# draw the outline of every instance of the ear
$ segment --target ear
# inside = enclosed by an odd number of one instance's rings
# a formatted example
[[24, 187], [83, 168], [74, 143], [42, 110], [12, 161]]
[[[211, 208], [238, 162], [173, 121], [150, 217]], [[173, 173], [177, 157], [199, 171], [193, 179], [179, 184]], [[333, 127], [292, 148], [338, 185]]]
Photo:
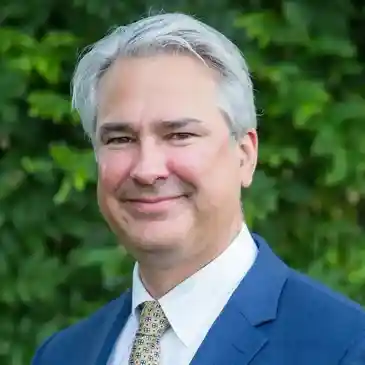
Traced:
[[252, 182], [254, 172], [256, 168], [258, 155], [258, 137], [256, 129], [251, 129], [245, 133], [239, 140], [240, 167], [241, 183], [242, 187], [246, 188], [250, 186]]

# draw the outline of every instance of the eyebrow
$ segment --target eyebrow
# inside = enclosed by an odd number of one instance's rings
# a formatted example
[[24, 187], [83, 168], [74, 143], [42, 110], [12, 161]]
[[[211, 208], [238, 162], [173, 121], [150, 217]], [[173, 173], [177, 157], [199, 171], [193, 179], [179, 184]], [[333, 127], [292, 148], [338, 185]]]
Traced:
[[126, 133], [126, 132], [130, 133], [135, 131], [134, 130], [131, 124], [123, 122], [108, 122], [99, 127], [101, 128], [99, 130], [99, 135], [101, 139], [106, 135], [109, 133], [116, 132], [121, 132]]
[[179, 118], [181, 119], [171, 120], [164, 120], [160, 121], [159, 125], [160, 124], [162, 128], [167, 129], [177, 129], [182, 128], [190, 124], [199, 124], [204, 123], [200, 120], [195, 118]]
[[[100, 125], [99, 135], [101, 139], [106, 135], [113, 132], [132, 133], [137, 133], [132, 123], [124, 122], [107, 122], [101, 126]], [[162, 120], [158, 122], [159, 128], [164, 129], [170, 130], [174, 130], [182, 128], [190, 124], [200, 124], [204, 121], [194, 118], [181, 118], [174, 120]]]

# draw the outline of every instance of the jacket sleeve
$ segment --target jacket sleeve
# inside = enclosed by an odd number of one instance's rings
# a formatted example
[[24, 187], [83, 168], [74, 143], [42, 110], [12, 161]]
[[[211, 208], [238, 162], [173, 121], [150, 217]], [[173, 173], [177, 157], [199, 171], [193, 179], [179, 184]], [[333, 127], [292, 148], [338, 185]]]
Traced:
[[339, 365], [365, 365], [365, 330], [358, 339], [353, 342], [346, 352], [344, 356], [340, 362]]

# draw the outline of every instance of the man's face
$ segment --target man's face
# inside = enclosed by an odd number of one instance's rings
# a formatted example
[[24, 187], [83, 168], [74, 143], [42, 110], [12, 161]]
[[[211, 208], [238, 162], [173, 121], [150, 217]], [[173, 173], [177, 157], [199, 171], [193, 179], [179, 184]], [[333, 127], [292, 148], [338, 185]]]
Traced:
[[154, 57], [121, 59], [115, 62], [99, 82], [99, 99], [96, 136], [99, 177], [98, 182], [98, 199], [101, 210], [113, 230], [131, 253], [138, 257], [143, 252], [156, 252], [173, 251], [182, 253], [186, 256], [197, 254], [205, 249], [204, 237], [218, 238], [219, 231], [241, 218], [240, 203], [240, 188], [250, 184], [256, 161], [256, 131], [251, 131], [238, 143], [233, 141], [226, 121], [218, 108], [216, 74], [193, 57], [178, 55], [160, 55]]

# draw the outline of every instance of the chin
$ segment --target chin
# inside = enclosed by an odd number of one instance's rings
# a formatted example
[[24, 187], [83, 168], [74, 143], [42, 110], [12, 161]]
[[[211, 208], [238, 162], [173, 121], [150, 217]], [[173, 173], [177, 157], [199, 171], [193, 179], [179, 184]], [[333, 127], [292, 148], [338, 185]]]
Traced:
[[187, 234], [190, 230], [189, 224], [181, 224], [184, 222], [171, 222], [171, 220], [161, 220], [163, 221], [142, 222], [133, 224], [133, 228], [131, 231], [130, 227], [125, 231], [125, 235], [128, 241], [130, 241], [132, 245], [145, 250], [161, 250], [171, 248], [178, 245], [180, 241], [185, 241]]

